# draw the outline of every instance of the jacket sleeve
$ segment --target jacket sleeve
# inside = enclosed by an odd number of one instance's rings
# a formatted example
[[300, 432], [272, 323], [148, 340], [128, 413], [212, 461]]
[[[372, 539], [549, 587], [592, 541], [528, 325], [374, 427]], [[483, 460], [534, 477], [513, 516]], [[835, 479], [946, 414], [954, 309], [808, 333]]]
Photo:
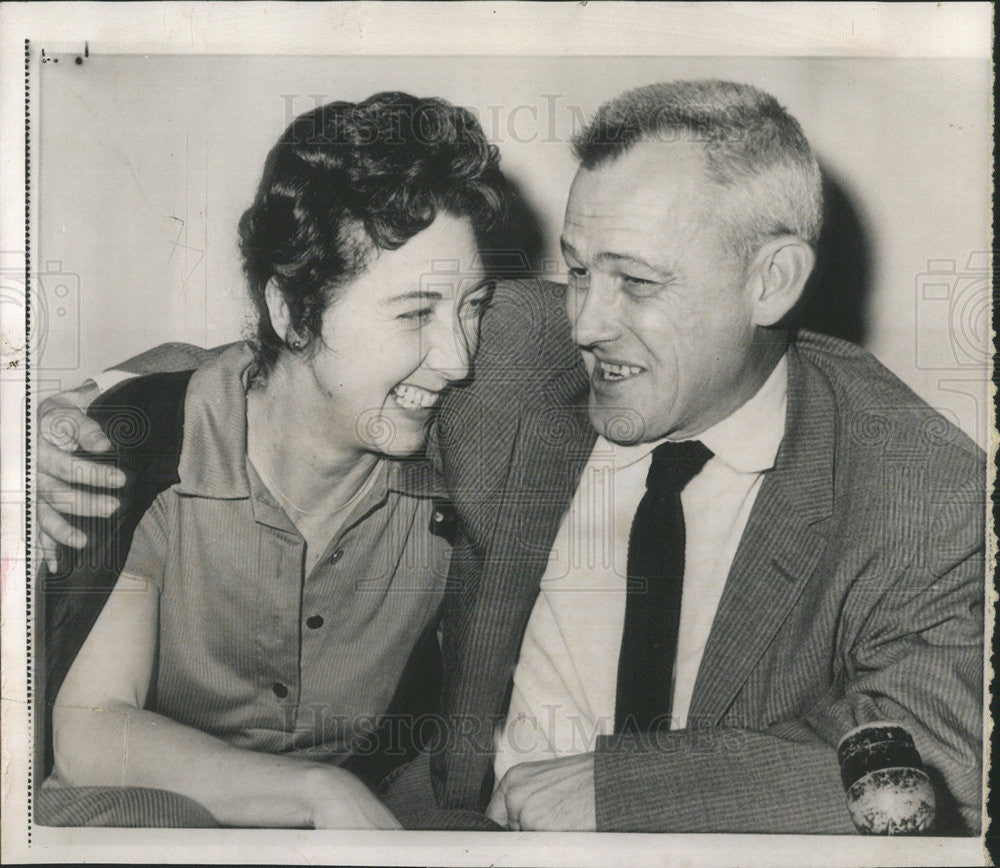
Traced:
[[643, 831], [815, 833], [853, 833], [836, 758], [836, 741], [854, 725], [879, 720], [897, 720], [911, 732], [936, 791], [938, 834], [976, 834], [981, 822], [981, 767], [984, 570], [983, 492], [979, 483], [954, 493], [939, 510], [924, 551], [916, 553], [906, 570], [874, 599], [872, 585], [855, 587], [845, 600], [843, 612], [863, 625], [840, 652], [847, 663], [844, 673], [806, 714], [759, 731], [724, 727], [600, 738], [595, 763], [597, 822], [600, 830]]

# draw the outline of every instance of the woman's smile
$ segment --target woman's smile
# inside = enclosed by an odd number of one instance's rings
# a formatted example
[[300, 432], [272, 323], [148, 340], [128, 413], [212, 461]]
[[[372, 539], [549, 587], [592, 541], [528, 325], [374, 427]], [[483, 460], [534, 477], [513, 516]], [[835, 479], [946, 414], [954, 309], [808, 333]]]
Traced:
[[437, 404], [441, 394], [441, 391], [432, 391], [410, 383], [402, 383], [393, 388], [390, 394], [394, 396], [397, 405], [406, 410], [428, 410]]

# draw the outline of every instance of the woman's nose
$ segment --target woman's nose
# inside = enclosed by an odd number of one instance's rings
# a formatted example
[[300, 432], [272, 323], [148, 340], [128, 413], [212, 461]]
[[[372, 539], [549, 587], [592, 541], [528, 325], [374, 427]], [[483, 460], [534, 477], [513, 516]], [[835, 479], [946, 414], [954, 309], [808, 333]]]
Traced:
[[453, 321], [435, 329], [430, 337], [432, 344], [426, 358], [427, 365], [449, 381], [460, 381], [469, 375], [471, 355], [474, 350], [472, 336], [466, 333], [460, 318], [455, 317]]

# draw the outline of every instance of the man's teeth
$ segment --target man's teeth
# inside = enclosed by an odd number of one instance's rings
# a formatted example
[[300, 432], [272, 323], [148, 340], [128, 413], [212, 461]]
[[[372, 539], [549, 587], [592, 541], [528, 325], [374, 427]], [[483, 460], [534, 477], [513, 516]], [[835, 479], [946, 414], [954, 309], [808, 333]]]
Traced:
[[636, 366], [613, 364], [601, 361], [598, 361], [598, 367], [602, 375], [605, 380], [622, 380], [640, 374], [644, 369]]
[[428, 408], [436, 404], [439, 398], [439, 393], [429, 391], [416, 386], [406, 384], [396, 386], [392, 391], [397, 404], [402, 408], [411, 410]]

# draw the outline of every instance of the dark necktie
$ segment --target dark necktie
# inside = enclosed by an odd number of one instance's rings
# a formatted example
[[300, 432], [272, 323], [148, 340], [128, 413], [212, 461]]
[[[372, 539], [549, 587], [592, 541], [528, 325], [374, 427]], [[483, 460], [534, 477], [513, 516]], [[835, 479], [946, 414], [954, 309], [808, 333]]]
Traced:
[[682, 490], [712, 456], [712, 452], [699, 441], [666, 442], [654, 449], [646, 483], [646, 491], [637, 509], [631, 528], [628, 553], [626, 610], [618, 673], [615, 719], [615, 732], [649, 731], [656, 720], [664, 728], [668, 728], [672, 703], [674, 666], [679, 627], [685, 558], [685, 525], [680, 496]]

